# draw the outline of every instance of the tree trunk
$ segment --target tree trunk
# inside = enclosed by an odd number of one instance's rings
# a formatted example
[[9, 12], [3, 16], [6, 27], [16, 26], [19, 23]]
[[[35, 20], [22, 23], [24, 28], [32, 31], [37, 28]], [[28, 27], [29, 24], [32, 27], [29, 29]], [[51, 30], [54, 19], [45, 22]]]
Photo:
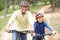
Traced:
[[19, 10], [20, 8], [20, 4], [21, 0], [18, 0]]
[[8, 0], [5, 0], [5, 18], [8, 13]]
[[54, 0], [50, 0], [50, 4], [52, 5], [52, 9], [54, 12]]
[[12, 0], [13, 8], [13, 12], [15, 9], [15, 0]]

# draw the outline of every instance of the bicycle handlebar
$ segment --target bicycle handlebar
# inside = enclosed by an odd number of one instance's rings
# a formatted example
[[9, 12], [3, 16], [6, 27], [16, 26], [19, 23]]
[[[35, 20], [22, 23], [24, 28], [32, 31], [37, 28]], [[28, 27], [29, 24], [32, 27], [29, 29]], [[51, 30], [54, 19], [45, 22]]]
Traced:
[[[46, 34], [35, 34], [36, 38], [38, 36], [48, 36], [46, 35], [50, 36], [54, 34], [51, 33], [48, 33]], [[55, 32], [55, 34], [56, 34], [56, 33]]]
[[22, 33], [26, 33], [24, 34], [30, 33], [30, 30], [19, 31], [15, 30], [11, 30], [11, 31], [7, 33], [12, 33], [10, 32], [14, 31]]
[[26, 30], [22, 31], [17, 31], [21, 33], [26, 33], [26, 34], [31, 32], [29, 30]]

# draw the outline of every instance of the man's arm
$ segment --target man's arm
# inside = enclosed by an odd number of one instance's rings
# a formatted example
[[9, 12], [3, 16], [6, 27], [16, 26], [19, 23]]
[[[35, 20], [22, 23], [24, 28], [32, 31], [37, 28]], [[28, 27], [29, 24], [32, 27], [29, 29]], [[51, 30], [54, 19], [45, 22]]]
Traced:
[[6, 26], [6, 30], [7, 32], [10, 31], [10, 27], [12, 23], [13, 23], [16, 16], [16, 15], [15, 11], [9, 20]]
[[31, 33], [32, 35], [34, 31], [34, 24], [33, 26], [34, 22], [33, 17], [31, 13], [29, 12], [28, 18], [30, 26], [29, 25], [29, 29]]

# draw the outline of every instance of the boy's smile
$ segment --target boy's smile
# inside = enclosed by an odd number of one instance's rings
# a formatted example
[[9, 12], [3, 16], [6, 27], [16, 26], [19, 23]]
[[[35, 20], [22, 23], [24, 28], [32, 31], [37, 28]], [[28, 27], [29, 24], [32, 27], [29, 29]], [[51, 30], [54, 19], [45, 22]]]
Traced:
[[41, 17], [36, 20], [40, 23], [42, 23], [44, 21], [44, 17]]

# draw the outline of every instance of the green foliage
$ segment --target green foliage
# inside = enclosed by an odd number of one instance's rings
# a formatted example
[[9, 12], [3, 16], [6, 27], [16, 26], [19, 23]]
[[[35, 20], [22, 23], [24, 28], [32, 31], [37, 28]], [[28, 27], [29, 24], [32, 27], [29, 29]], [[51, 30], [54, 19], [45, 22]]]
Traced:
[[6, 25], [10, 17], [5, 17], [7, 18], [0, 18], [0, 30], [4, 28]]
[[[1, 10], [3, 11], [0, 11], [0, 16], [4, 16], [5, 12], [5, 10]], [[8, 13], [11, 14], [13, 13], [13, 9], [8, 9]]]
[[43, 2], [48, 2], [50, 0], [40, 0]]
[[33, 6], [35, 7], [31, 6], [29, 7], [31, 8], [29, 8], [31, 12], [34, 12], [42, 7], [43, 6], [37, 5]]
[[57, 7], [60, 7], [60, 0], [56, 0], [54, 4], [56, 8]]
[[4, 0], [0, 0], [0, 10], [1, 12], [4, 8]]
[[47, 2], [49, 2], [49, 0], [41, 0], [42, 3], [43, 1], [46, 6]]

